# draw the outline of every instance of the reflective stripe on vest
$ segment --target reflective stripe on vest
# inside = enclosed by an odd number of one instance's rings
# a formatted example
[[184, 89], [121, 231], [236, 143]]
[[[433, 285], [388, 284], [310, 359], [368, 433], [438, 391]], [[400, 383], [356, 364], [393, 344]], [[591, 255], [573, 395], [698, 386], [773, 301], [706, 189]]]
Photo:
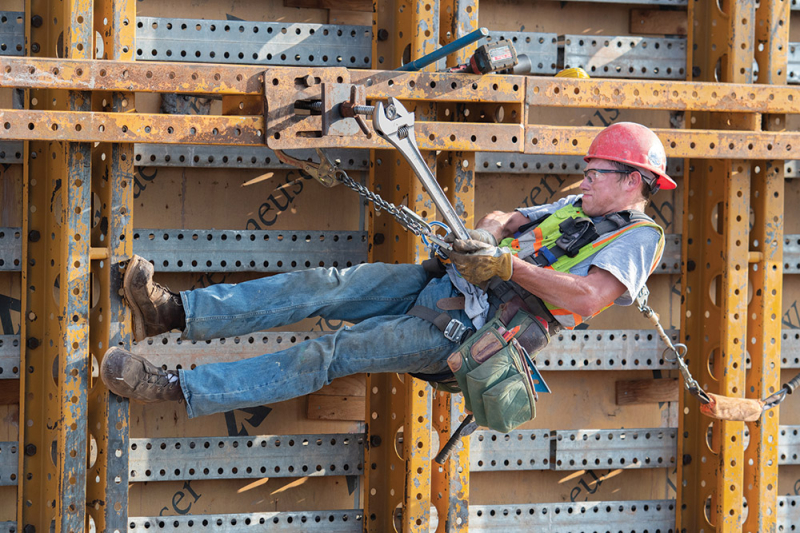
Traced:
[[[504, 239], [498, 245], [510, 249], [521, 258], [531, 262], [537, 254], [548, 253], [550, 247], [556, 246], [556, 242], [561, 235], [559, 226], [567, 217], [582, 218], [587, 217], [580, 206], [569, 204], [556, 211], [534, 228], [530, 228], [520, 235]], [[546, 268], [568, 273], [572, 268], [601, 250], [628, 231], [640, 227], [652, 227], [659, 232], [659, 240], [650, 273], [654, 271], [661, 258], [665, 244], [664, 230], [643, 213], [636, 216], [641, 219], [633, 222], [612, 232], [601, 235], [594, 241], [582, 247], [574, 257], [563, 255]], [[558, 321], [567, 329], [571, 329], [592, 317], [584, 317], [544, 301], [547, 308]], [[611, 302], [593, 316], [613, 305]]]

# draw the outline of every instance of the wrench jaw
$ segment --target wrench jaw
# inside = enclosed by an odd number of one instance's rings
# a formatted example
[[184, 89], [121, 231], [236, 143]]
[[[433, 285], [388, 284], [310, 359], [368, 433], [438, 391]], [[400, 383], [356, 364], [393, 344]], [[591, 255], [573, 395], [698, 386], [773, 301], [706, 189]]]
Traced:
[[407, 110], [395, 97], [389, 97], [385, 107], [382, 101], [377, 103], [373, 117], [373, 127], [380, 135], [396, 146], [398, 133], [401, 128], [406, 128], [410, 134], [414, 124], [414, 115]]

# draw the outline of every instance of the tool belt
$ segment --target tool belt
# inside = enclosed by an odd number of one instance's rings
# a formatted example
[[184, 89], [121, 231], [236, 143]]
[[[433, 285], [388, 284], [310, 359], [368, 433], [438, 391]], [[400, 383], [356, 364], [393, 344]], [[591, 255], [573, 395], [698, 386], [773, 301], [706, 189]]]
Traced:
[[467, 410], [472, 412], [478, 425], [505, 433], [536, 417], [535, 402], [538, 398], [533, 383], [533, 359], [550, 341], [546, 320], [536, 317], [519, 297], [512, 298], [498, 307], [495, 316], [476, 332], [445, 313], [439, 313], [421, 306], [416, 306], [407, 313], [430, 321], [442, 330], [447, 338], [461, 345], [447, 360], [451, 371], [438, 374], [410, 374], [415, 377], [431, 382], [438, 389], [453, 393], [461, 392], [464, 396]]
[[515, 299], [500, 306], [494, 318], [490, 320], [477, 332], [471, 336], [448, 359], [448, 363], [464, 396], [466, 409], [472, 412], [478, 425], [506, 433], [535, 418], [538, 396], [534, 389], [533, 373], [533, 358], [550, 342], [550, 336], [541, 320], [523, 309], [524, 305], [520, 299]]

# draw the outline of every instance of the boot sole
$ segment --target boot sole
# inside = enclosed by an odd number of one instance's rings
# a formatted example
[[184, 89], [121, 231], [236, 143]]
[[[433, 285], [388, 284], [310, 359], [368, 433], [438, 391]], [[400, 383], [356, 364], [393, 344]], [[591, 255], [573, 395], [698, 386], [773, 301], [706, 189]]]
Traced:
[[123, 291], [128, 305], [132, 312], [133, 332], [134, 341], [139, 342], [147, 338], [145, 328], [145, 323], [143, 315], [133, 299], [130, 287], [131, 281], [129, 275], [138, 263], [145, 260], [139, 256], [134, 255], [128, 264], [126, 270], [123, 280]]

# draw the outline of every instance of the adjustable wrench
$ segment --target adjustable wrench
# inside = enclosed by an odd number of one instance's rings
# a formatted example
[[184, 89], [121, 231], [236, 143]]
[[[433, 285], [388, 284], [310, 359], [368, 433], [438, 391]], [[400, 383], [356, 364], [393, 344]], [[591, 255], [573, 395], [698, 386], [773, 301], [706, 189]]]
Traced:
[[414, 114], [409, 112], [395, 97], [389, 97], [386, 107], [381, 101], [377, 103], [373, 117], [373, 125], [376, 132], [394, 146], [405, 158], [429, 195], [447, 225], [457, 238], [463, 240], [469, 240], [469, 235], [463, 223], [448, 200], [422, 156], [416, 143], [413, 130], [414, 124]]

